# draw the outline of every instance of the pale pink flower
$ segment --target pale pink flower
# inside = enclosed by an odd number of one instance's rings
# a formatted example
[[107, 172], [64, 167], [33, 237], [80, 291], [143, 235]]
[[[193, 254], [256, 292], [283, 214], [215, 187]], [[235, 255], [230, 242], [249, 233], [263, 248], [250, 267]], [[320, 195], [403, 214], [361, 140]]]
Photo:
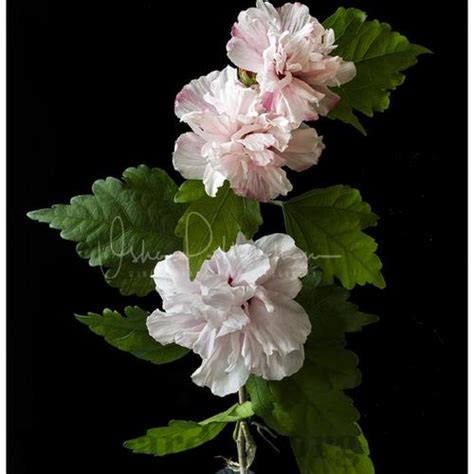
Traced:
[[175, 107], [176, 114], [183, 121], [189, 124], [193, 131], [182, 135], [177, 140], [173, 157], [173, 165], [185, 178], [203, 180], [206, 191], [211, 197], [215, 195], [226, 179], [237, 194], [264, 202], [287, 193], [293, 188], [282, 167], [287, 166], [297, 171], [301, 171], [317, 163], [324, 146], [316, 131], [312, 129], [297, 129], [287, 118], [265, 110], [257, 87], [246, 87], [239, 81], [236, 69], [228, 67], [222, 71], [216, 71], [191, 82], [177, 95]]
[[294, 299], [302, 287], [300, 279], [307, 274], [307, 258], [303, 251], [297, 248], [292, 238], [283, 234], [273, 234], [252, 242], [240, 235], [237, 243], [228, 251], [216, 250], [211, 259], [206, 261], [192, 282], [189, 276], [188, 259], [183, 252], [175, 252], [157, 264], [153, 277], [158, 291], [163, 300], [163, 311], [157, 309], [147, 319], [148, 331], [153, 338], [163, 344], [175, 343], [191, 349], [202, 357], [202, 364], [191, 376], [196, 384], [209, 387], [215, 395], [224, 396], [238, 391], [246, 382], [251, 373], [269, 380], [280, 380], [295, 373], [302, 367], [304, 359], [304, 344], [311, 330], [311, 323], [305, 311]]
[[308, 7], [299, 3], [288, 3], [278, 8], [267, 2], [257, 0], [257, 7], [241, 12], [232, 30], [232, 37], [227, 46], [229, 57], [235, 65], [243, 69], [257, 73], [257, 80], [260, 85], [267, 109], [284, 115], [294, 122], [317, 119], [319, 114], [325, 115], [337, 105], [340, 97], [328, 88], [339, 86], [353, 79], [356, 73], [355, 65], [337, 56], [330, 56], [330, 52], [336, 48], [333, 30], [324, 28], [315, 18], [310, 15]]

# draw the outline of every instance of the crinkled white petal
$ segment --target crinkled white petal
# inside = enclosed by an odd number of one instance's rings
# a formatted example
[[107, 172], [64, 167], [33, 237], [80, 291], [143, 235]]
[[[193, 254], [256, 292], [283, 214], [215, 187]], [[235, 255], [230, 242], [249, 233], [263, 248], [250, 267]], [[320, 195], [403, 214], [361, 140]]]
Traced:
[[306, 254], [300, 249], [296, 245], [294, 241], [289, 235], [283, 234], [273, 234], [256, 240], [255, 245], [271, 258], [272, 264], [271, 272], [260, 279], [259, 283], [269, 290], [283, 294], [290, 298], [295, 298], [301, 288], [301, 283], [300, 279], [307, 275], [308, 267], [308, 260]]
[[215, 197], [219, 188], [224, 184], [226, 177], [221, 172], [217, 170], [209, 163], [205, 166], [204, 172], [203, 181], [206, 192], [210, 197]]
[[266, 355], [270, 355], [275, 352], [282, 354], [288, 354], [301, 348], [311, 331], [311, 324], [308, 316], [303, 307], [293, 300], [283, 295], [273, 293], [272, 298], [274, 310], [270, 313], [263, 302], [256, 298], [252, 300], [249, 306], [249, 312], [251, 323], [245, 327], [245, 336], [253, 338], [257, 341], [263, 351]]
[[162, 298], [172, 298], [178, 295], [194, 294], [200, 292], [199, 285], [191, 280], [189, 276], [189, 263], [188, 258], [182, 251], [177, 251], [172, 254], [167, 256], [155, 266], [153, 277], [157, 290]]
[[226, 254], [231, 270], [230, 278], [233, 286], [250, 285], [254, 285], [259, 278], [267, 273], [270, 268], [270, 262], [268, 256], [256, 246], [252, 244], [242, 244], [240, 245], [234, 245]]
[[159, 310], [155, 310], [147, 319], [146, 323], [149, 334], [157, 341], [164, 345], [174, 343], [192, 349], [194, 345], [201, 335], [206, 324], [206, 320], [198, 313], [189, 307], [187, 313], [165, 313]]
[[216, 342], [216, 347], [214, 353], [208, 358], [204, 359], [201, 365], [192, 375], [192, 379], [197, 385], [209, 387], [214, 394], [222, 397], [237, 392], [246, 382], [250, 374], [248, 367], [244, 364], [244, 360], [236, 350], [239, 348], [239, 334], [234, 334], [219, 338]]
[[305, 354], [303, 344], [300, 349], [291, 352], [287, 354], [282, 354], [277, 351], [266, 357], [265, 363], [253, 369], [254, 373], [262, 377], [267, 380], [281, 380], [294, 374], [300, 370], [304, 363]]
[[154, 275], [158, 291], [162, 294], [164, 311], [156, 310], [147, 318], [147, 325], [150, 335], [161, 344], [175, 343], [191, 349], [203, 359], [202, 365], [192, 376], [195, 383], [209, 387], [216, 394], [222, 396], [236, 392], [244, 384], [251, 373], [259, 375], [269, 380], [279, 380], [296, 372], [302, 365], [304, 358], [303, 346], [311, 329], [309, 318], [303, 308], [292, 299], [298, 292], [301, 286], [300, 279], [307, 273], [307, 260], [305, 254], [296, 247], [292, 238], [283, 234], [272, 234], [254, 242], [239, 235], [236, 243], [228, 251], [216, 250], [211, 258], [204, 262], [195, 279], [191, 281], [189, 277], [188, 258], [181, 252], [176, 252], [157, 264]]

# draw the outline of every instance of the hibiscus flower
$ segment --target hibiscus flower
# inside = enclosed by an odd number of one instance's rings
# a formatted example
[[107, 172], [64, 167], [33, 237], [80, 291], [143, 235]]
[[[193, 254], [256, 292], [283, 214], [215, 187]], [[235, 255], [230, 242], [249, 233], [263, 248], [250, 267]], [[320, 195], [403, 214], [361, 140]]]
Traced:
[[150, 335], [161, 344], [175, 343], [191, 349], [202, 357], [202, 364], [191, 376], [196, 384], [209, 387], [215, 395], [223, 396], [237, 392], [246, 382], [251, 373], [269, 380], [280, 380], [295, 373], [302, 367], [304, 359], [304, 344], [311, 330], [311, 324], [307, 313], [294, 299], [301, 288], [301, 278], [307, 274], [307, 258], [304, 252], [297, 248], [293, 239], [285, 234], [273, 234], [252, 242], [240, 235], [237, 243], [226, 252], [219, 249], [204, 264], [194, 280], [190, 280], [187, 256], [181, 252], [175, 252], [157, 264], [153, 277], [163, 301], [163, 311], [157, 309], [147, 318], [147, 325]]
[[178, 138], [173, 156], [174, 167], [186, 178], [203, 180], [206, 191], [210, 196], [215, 196], [220, 186], [228, 179], [232, 189], [239, 195], [266, 202], [280, 195], [285, 195], [293, 188], [283, 168], [285, 166], [297, 171], [302, 171], [317, 163], [324, 146], [316, 131], [306, 126], [297, 127], [285, 117], [273, 112], [269, 112], [264, 109], [258, 87], [246, 87], [239, 80], [236, 68], [228, 67], [222, 71], [216, 71], [193, 81], [180, 92], [176, 99], [175, 110], [178, 117], [192, 127], [192, 132], [185, 133]]
[[232, 29], [232, 37], [227, 46], [229, 59], [238, 67], [255, 73], [264, 98], [264, 103], [267, 109], [286, 116], [289, 120], [298, 124], [306, 120], [316, 120], [319, 114], [326, 115], [338, 104], [339, 96], [330, 90], [330, 87], [339, 86], [352, 80], [356, 73], [355, 65], [351, 62], [344, 61], [341, 57], [329, 55], [336, 48], [333, 30], [324, 28], [315, 18], [310, 15], [308, 7], [299, 3], [288, 3], [278, 8], [267, 2], [257, 0], [257, 6], [240, 13], [237, 22]]

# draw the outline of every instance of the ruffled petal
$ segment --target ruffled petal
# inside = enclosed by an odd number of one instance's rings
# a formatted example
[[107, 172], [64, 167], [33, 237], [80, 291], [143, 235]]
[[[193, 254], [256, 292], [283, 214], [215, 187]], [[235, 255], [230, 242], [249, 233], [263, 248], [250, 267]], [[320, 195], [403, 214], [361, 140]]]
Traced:
[[191, 313], [164, 313], [159, 310], [155, 310], [147, 319], [146, 324], [150, 336], [163, 345], [174, 343], [192, 349], [194, 345], [199, 338], [206, 324], [206, 320], [198, 313], [194, 311]]
[[319, 90], [324, 94], [324, 98], [314, 107], [317, 113], [323, 116], [327, 116], [331, 110], [333, 110], [338, 104], [340, 100], [340, 96], [330, 90], [326, 87], [319, 87]]
[[206, 76], [203, 76], [198, 79], [192, 81], [181, 90], [178, 94], [175, 101], [175, 112], [178, 117], [184, 121], [185, 121], [187, 114], [195, 112], [206, 112], [212, 110], [213, 106], [204, 100], [204, 96], [209, 92], [212, 81], [219, 75], [219, 71], [214, 71]]
[[182, 251], [177, 251], [172, 254], [167, 256], [155, 266], [153, 277], [158, 292], [163, 299], [171, 299], [178, 295], [196, 294], [200, 294], [200, 286], [195, 282], [191, 281], [189, 274], [189, 263], [188, 258]]
[[279, 15], [275, 8], [269, 3], [258, 0], [256, 8], [251, 8], [239, 14], [238, 21], [232, 28], [232, 37], [227, 45], [228, 57], [235, 65], [248, 71], [259, 72], [263, 69], [263, 53], [269, 45], [268, 30], [269, 25], [280, 29], [280, 20]]
[[238, 140], [243, 145], [250, 151], [261, 151], [276, 144], [277, 142], [275, 136], [270, 133], [255, 133], [247, 135], [244, 139]]
[[286, 175], [286, 172], [278, 165], [269, 164], [265, 166], [260, 166], [253, 163], [245, 163], [245, 167], [241, 172], [233, 174], [229, 179], [231, 186], [236, 194], [263, 202], [267, 202], [275, 198], [280, 195], [286, 195], [292, 190], [292, 186]]
[[336, 74], [335, 81], [337, 85], [342, 85], [349, 82], [354, 79], [357, 74], [356, 65], [352, 62], [342, 61], [338, 69]]
[[295, 77], [294, 76], [287, 86], [278, 91], [276, 91], [267, 97], [265, 104], [269, 109], [284, 116], [288, 117], [291, 122], [295, 124], [299, 124], [303, 121], [317, 120], [318, 116], [315, 106], [326, 96], [322, 93], [314, 89], [307, 83]]
[[214, 106], [217, 112], [232, 117], [238, 117], [242, 116], [249, 117], [257, 117], [260, 104], [258, 98], [258, 91], [253, 88], [246, 87], [239, 81], [238, 76], [237, 69], [227, 66], [223, 71], [222, 70], [210, 85], [210, 91], [205, 97], [206, 101]]
[[224, 184], [226, 177], [220, 172], [213, 167], [212, 164], [208, 163], [205, 168], [204, 171], [203, 181], [205, 188], [206, 193], [211, 197], [215, 197], [219, 188]]
[[302, 30], [311, 30], [314, 19], [310, 15], [308, 7], [300, 3], [287, 3], [277, 9], [281, 18], [281, 27], [282, 31], [287, 31], [292, 35], [298, 34]]
[[200, 386], [208, 386], [214, 394], [222, 397], [237, 392], [246, 382], [250, 374], [249, 370], [244, 363], [244, 361], [237, 349], [240, 347], [239, 340], [240, 335], [234, 334], [216, 339], [214, 353], [208, 358], [203, 360], [202, 364], [192, 375], [193, 382]]
[[303, 125], [292, 132], [292, 138], [288, 146], [284, 152], [280, 153], [281, 157], [286, 160], [286, 165], [290, 168], [296, 171], [301, 172], [318, 163], [320, 157], [325, 147], [322, 141], [322, 137], [318, 136], [316, 130], [305, 125]]
[[245, 337], [254, 337], [260, 346], [259, 350], [268, 355], [277, 352], [284, 355], [300, 349], [302, 344], [306, 341], [307, 337], [311, 331], [311, 324], [308, 316], [303, 307], [296, 302], [283, 295], [273, 293], [271, 298], [274, 308], [273, 312], [269, 312], [263, 302], [256, 298], [252, 299], [249, 306], [249, 314], [251, 323], [245, 327]]
[[255, 245], [249, 244], [242, 244], [240, 245], [234, 245], [227, 253], [227, 258], [230, 264], [231, 270], [230, 280], [231, 286], [252, 285], [262, 276], [266, 274], [270, 268], [270, 261], [266, 254]]
[[220, 249], [216, 250], [212, 258], [204, 263], [194, 281], [190, 281], [187, 257], [181, 252], [175, 252], [157, 265], [154, 276], [158, 290], [163, 296], [165, 312], [156, 309], [147, 319], [147, 328], [153, 338], [163, 344], [175, 343], [191, 349], [203, 359], [202, 365], [192, 376], [196, 384], [208, 386], [216, 394], [222, 396], [235, 392], [244, 385], [251, 372], [270, 380], [279, 380], [296, 372], [302, 365], [304, 357], [303, 346], [312, 327], [305, 310], [292, 299], [299, 292], [300, 278], [307, 273], [306, 255], [296, 247], [292, 238], [283, 234], [275, 234], [260, 239], [256, 242], [244, 241], [241, 235], [238, 242], [227, 253]]
[[331, 54], [336, 47], [334, 31], [330, 29], [326, 30], [318, 20], [310, 15], [308, 7], [299, 3], [288, 3], [276, 9], [271, 4], [259, 0], [256, 8], [251, 8], [240, 14], [238, 23], [234, 25], [231, 39], [228, 44], [228, 55], [238, 67], [257, 73], [257, 81], [262, 91], [262, 97], [264, 108], [285, 116], [298, 126], [302, 121], [316, 120], [319, 114], [327, 114], [337, 103], [335, 95], [326, 88], [339, 86], [352, 80], [356, 73], [355, 65]]
[[305, 355], [303, 345], [299, 349], [283, 355], [277, 352], [275, 352], [266, 357], [265, 363], [258, 367], [253, 368], [253, 372], [267, 380], [281, 380], [294, 374], [300, 370], [303, 367]]
[[173, 166], [185, 179], [203, 179], [205, 173], [205, 169], [208, 161], [201, 155], [201, 151], [206, 141], [195, 133], [189, 132], [180, 136], [176, 142], [173, 157]]
[[306, 275], [308, 270], [308, 260], [306, 254], [296, 246], [294, 241], [289, 235], [276, 233], [259, 239], [255, 242], [256, 247], [262, 250], [270, 259], [273, 265], [270, 271], [258, 281], [265, 289], [285, 295], [289, 298], [294, 298], [299, 292], [301, 288], [301, 283], [300, 279]]

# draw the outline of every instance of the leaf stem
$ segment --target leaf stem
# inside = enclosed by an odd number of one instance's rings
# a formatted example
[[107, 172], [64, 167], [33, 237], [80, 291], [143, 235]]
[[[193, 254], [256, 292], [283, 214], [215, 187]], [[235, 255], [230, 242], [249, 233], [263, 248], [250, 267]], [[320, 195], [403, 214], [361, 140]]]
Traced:
[[[245, 421], [240, 421], [239, 426], [237, 439], [238, 461], [240, 472], [240, 474], [247, 474], [247, 451], [245, 431], [247, 427]], [[238, 394], [239, 400], [239, 404], [244, 404], [247, 400], [247, 396], [246, 392], [245, 387], [240, 387]]]

